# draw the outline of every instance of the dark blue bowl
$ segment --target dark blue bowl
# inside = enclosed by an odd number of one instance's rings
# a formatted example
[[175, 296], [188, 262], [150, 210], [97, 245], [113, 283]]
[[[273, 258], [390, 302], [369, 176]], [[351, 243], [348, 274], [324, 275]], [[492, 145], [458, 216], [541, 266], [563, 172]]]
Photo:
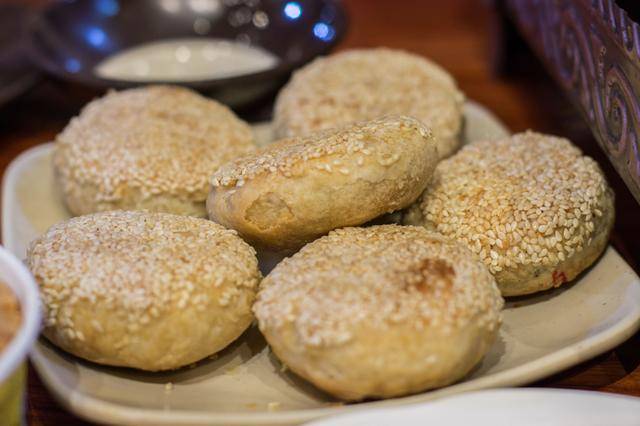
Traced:
[[29, 56], [40, 68], [61, 79], [97, 89], [134, 87], [145, 83], [102, 78], [94, 73], [95, 66], [107, 57], [121, 50], [148, 42], [166, 39], [194, 37], [239, 40], [261, 47], [278, 56], [280, 60], [276, 67], [263, 71], [231, 77], [192, 81], [154, 81], [153, 83], [177, 84], [193, 88], [234, 106], [246, 105], [274, 91], [284, 83], [292, 71], [319, 55], [327, 53], [346, 32], [347, 21], [344, 9], [338, 0], [76, 0], [55, 3], [35, 16], [29, 27], [28, 48]]

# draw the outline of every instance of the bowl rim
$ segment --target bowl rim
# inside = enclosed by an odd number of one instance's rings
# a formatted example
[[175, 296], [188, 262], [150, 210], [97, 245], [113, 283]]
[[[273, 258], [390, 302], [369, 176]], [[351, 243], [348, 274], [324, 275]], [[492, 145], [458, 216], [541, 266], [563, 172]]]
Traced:
[[16, 257], [7, 250], [4, 246], [0, 246], [0, 270], [4, 276], [3, 282], [9, 287], [18, 299], [20, 303], [22, 322], [16, 334], [8, 345], [0, 354], [0, 383], [9, 378], [25, 360], [39, 334], [41, 323], [41, 305], [38, 287], [33, 277], [25, 265]]
[[[190, 87], [196, 90], [215, 89], [248, 81], [255, 82], [269, 81], [287, 75], [317, 58], [327, 54], [341, 42], [349, 30], [349, 16], [343, 3], [339, 0], [321, 0], [332, 5], [336, 12], [334, 20], [336, 31], [334, 38], [322, 44], [318, 50], [310, 54], [305, 54], [302, 58], [290, 61], [280, 60], [274, 67], [261, 71], [225, 77], [193, 80], [184, 80], [174, 79], [141, 81], [100, 77], [92, 71], [73, 73], [62, 68], [47, 56], [42, 54], [36, 45], [36, 29], [46, 21], [46, 16], [54, 10], [67, 6], [66, 2], [55, 2], [35, 12], [28, 23], [24, 39], [25, 52], [31, 63], [41, 70], [61, 80], [99, 89], [109, 88], [122, 89], [147, 85], [180, 85]], [[213, 37], [205, 35], [192, 37], [205, 39]], [[167, 40], [170, 38], [159, 38], [153, 41]]]

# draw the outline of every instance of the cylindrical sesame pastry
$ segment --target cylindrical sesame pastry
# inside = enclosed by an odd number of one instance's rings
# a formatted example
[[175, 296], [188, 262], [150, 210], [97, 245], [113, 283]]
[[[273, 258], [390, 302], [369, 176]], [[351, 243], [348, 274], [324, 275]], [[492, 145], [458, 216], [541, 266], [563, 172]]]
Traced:
[[485, 263], [496, 278], [503, 295], [512, 296], [528, 294], [558, 286], [573, 279], [596, 260], [607, 245], [614, 218], [613, 194], [596, 162], [583, 154], [566, 139], [532, 132], [526, 132], [499, 140], [478, 142], [465, 146], [458, 154], [438, 164], [432, 182], [419, 201], [410, 208], [404, 218], [404, 223], [423, 226], [464, 243]]
[[318, 130], [338, 127], [350, 122], [375, 119], [386, 114], [408, 115], [422, 121], [432, 129], [438, 141], [438, 152], [441, 158], [449, 156], [459, 148], [462, 123], [462, 109], [464, 97], [457, 87], [452, 77], [442, 68], [426, 58], [404, 51], [385, 48], [351, 50], [317, 59], [310, 64], [295, 72], [291, 80], [279, 93], [274, 110], [274, 123], [277, 135], [281, 137], [302, 136]]
[[173, 369], [193, 363], [222, 349], [238, 337], [252, 322], [251, 306], [261, 277], [254, 250], [233, 232], [205, 219], [161, 213], [114, 211], [77, 217], [54, 226], [31, 244], [26, 260], [39, 285], [45, 309], [44, 335], [56, 345], [75, 355], [97, 363], [153, 371]]
[[291, 370], [336, 397], [347, 400], [359, 400], [367, 397], [388, 398], [451, 384], [466, 375], [486, 354], [497, 335], [503, 302], [494, 279], [483, 264], [463, 245], [419, 227], [382, 225], [373, 227], [339, 229], [307, 245], [293, 256], [284, 260], [263, 280], [253, 309], [262, 332], [276, 355]]
[[254, 154], [239, 159], [221, 167], [212, 177], [213, 188], [207, 201], [207, 208], [211, 219], [237, 231], [246, 240], [259, 247], [274, 250], [295, 249], [335, 228], [362, 224], [382, 214], [406, 207], [416, 199], [427, 185], [437, 162], [436, 141], [424, 125], [413, 118], [391, 116], [372, 121], [353, 124], [337, 130], [320, 132], [304, 137], [281, 140]]
[[187, 89], [169, 86], [148, 86], [119, 92], [110, 92], [105, 96], [90, 103], [67, 126], [57, 137], [54, 154], [54, 166], [68, 209], [75, 215], [118, 209], [155, 211], [206, 217], [205, 201], [209, 188], [208, 181], [212, 172], [224, 163], [255, 150], [251, 128], [238, 118], [227, 107]]

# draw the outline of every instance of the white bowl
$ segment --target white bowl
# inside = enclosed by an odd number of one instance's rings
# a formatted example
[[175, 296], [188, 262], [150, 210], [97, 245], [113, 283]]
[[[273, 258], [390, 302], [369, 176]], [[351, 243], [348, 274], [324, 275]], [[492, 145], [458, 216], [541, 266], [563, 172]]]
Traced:
[[0, 417], [3, 425], [10, 425], [19, 424], [23, 417], [23, 402], [26, 372], [25, 361], [38, 335], [41, 323], [41, 309], [38, 288], [31, 274], [22, 262], [0, 245], [0, 282], [5, 283], [19, 299], [22, 317], [22, 323], [13, 339], [5, 349], [0, 352]]
[[627, 426], [638, 426], [640, 422], [640, 398], [600, 392], [564, 389], [536, 388], [518, 388], [487, 390], [467, 393], [431, 402], [402, 407], [369, 410], [327, 418], [307, 424], [307, 426], [366, 426], [370, 425], [383, 426], [416, 426], [431, 425], [466, 426], [470, 424], [477, 426], [577, 426], [600, 426], [604, 425]]

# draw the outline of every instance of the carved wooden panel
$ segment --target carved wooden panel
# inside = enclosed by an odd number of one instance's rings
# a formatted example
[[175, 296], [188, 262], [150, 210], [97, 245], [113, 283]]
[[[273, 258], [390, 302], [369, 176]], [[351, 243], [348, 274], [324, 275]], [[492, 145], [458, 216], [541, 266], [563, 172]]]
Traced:
[[629, 18], [625, 11], [618, 7], [614, 0], [506, 0], [507, 6], [521, 32], [544, 62], [557, 81], [582, 112], [598, 141], [635, 197], [640, 203], [640, 26]]

